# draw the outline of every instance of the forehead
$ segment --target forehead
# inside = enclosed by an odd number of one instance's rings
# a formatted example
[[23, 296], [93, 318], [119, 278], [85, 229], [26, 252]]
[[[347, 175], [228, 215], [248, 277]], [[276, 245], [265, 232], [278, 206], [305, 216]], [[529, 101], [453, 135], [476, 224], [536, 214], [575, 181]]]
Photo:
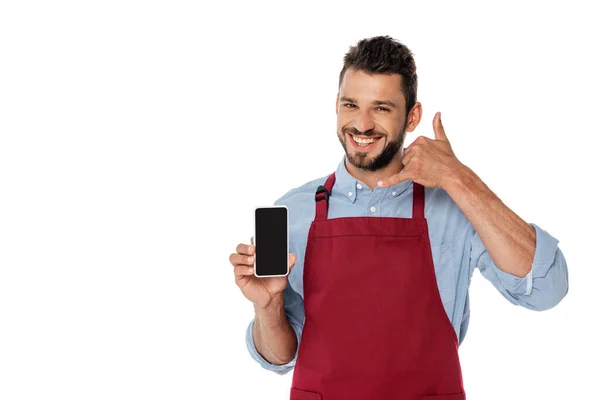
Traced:
[[353, 69], [348, 69], [345, 73], [340, 86], [340, 97], [344, 96], [353, 98], [384, 100], [386, 99], [400, 101], [404, 101], [404, 96], [401, 90], [402, 77], [398, 74], [371, 74]]

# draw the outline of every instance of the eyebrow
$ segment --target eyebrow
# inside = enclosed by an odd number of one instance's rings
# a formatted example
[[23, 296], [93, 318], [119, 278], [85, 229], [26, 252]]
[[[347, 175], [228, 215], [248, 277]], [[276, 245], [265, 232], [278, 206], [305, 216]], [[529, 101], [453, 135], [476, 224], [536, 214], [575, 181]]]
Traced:
[[[393, 108], [398, 108], [396, 104], [394, 102], [387, 100], [374, 100], [371, 105], [375, 105], [377, 106], [382, 105], [386, 105]], [[340, 101], [344, 102], [357, 103], [356, 99], [351, 98], [342, 96], [340, 99]]]

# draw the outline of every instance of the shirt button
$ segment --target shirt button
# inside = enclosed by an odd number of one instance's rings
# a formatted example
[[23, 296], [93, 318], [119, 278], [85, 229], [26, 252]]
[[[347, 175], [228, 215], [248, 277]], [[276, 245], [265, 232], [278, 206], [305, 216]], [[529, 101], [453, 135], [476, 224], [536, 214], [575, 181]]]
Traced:
[[392, 194], [392, 196], [396, 196], [396, 191], [393, 191]]
[[370, 209], [371, 212], [375, 212], [376, 208], [372, 206]]
[[357, 188], [360, 189], [362, 189], [362, 185], [361, 184], [357, 184]]
[[349, 191], [348, 196], [352, 196], [353, 194], [354, 193], [350, 192]]

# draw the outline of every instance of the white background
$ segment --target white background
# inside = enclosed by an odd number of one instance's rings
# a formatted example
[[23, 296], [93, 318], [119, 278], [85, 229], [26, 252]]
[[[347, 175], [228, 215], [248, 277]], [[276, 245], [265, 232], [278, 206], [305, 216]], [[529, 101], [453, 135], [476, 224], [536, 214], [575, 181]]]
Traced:
[[253, 309], [236, 287], [228, 257], [238, 243], [248, 243], [253, 230], [253, 207], [267, 205], [292, 188], [334, 171], [343, 153], [335, 134], [335, 95], [344, 53], [362, 37], [388, 34], [410, 46], [416, 58], [424, 117], [416, 132], [408, 135], [407, 145], [420, 134], [433, 138], [431, 119], [441, 110], [446, 132], [459, 159], [474, 170], [503, 201], [528, 222], [534, 222], [558, 238], [569, 265], [570, 293], [555, 309], [540, 313], [510, 305], [476, 270], [471, 287], [472, 323], [461, 349], [465, 387], [470, 400], [595, 398], [598, 394], [598, 237], [597, 181], [599, 64], [596, 55], [599, 30], [589, 2], [460, 3], [456, 2], [302, 2], [292, 3], [163, 1], [43, 2], [5, 1], [0, 6], [0, 399], [286, 399], [293, 374], [281, 376], [261, 369], [248, 355], [243, 337]]

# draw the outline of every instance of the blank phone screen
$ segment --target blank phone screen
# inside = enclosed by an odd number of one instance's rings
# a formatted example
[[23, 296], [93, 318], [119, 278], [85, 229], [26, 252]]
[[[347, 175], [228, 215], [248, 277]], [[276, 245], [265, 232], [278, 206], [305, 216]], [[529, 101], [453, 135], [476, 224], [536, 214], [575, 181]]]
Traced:
[[255, 212], [255, 244], [256, 248], [255, 257], [255, 273], [259, 276], [286, 275], [288, 271], [288, 212], [287, 208], [281, 207], [265, 208], [257, 208]]

